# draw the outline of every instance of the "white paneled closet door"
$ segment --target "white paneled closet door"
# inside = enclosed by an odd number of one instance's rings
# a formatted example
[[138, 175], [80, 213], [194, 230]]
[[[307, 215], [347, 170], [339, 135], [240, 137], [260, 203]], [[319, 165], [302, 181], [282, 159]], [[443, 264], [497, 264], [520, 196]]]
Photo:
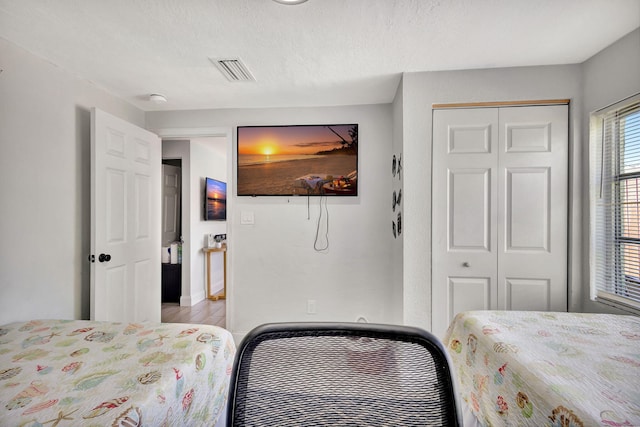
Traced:
[[432, 331], [441, 337], [454, 316], [461, 311], [494, 309], [511, 310], [566, 311], [567, 299], [568, 112], [568, 105], [455, 109], [434, 110], [432, 187], [433, 207], [432, 220]]
[[498, 158], [497, 154], [498, 138], [498, 109], [466, 109], [462, 110], [434, 110], [433, 146], [432, 217], [433, 222], [432, 233], [432, 330], [441, 337], [455, 313], [470, 310], [487, 310], [497, 306], [497, 186]]

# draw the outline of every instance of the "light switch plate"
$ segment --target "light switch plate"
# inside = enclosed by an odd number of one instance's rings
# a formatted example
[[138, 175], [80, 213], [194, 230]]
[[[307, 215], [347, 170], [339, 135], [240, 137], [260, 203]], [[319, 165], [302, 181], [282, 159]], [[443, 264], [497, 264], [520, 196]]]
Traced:
[[241, 211], [241, 224], [246, 225], [250, 225], [254, 224], [254, 212], [250, 211]]

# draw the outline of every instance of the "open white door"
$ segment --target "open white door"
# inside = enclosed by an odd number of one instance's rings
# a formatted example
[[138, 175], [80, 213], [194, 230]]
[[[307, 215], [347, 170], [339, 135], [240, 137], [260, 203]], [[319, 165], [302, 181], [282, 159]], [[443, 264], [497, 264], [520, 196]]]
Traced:
[[132, 124], [94, 108], [91, 113], [91, 248], [93, 260], [91, 265], [90, 314], [92, 320], [127, 321], [161, 321], [161, 142], [158, 136]]

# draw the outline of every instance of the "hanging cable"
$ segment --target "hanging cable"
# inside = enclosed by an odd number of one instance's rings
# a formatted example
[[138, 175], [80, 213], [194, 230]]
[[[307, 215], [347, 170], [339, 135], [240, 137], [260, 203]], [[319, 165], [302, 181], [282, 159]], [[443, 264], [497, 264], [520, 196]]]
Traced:
[[[329, 233], [329, 213], [327, 204], [327, 200], [326, 196], [320, 195], [320, 210], [318, 219], [317, 226], [316, 234], [314, 244], [314, 250], [320, 252], [328, 250], [329, 246], [329, 241], [328, 237]], [[324, 247], [319, 247], [319, 243], [320, 227], [323, 214], [322, 203], [324, 198], [326, 225], [325, 234], [325, 243]]]

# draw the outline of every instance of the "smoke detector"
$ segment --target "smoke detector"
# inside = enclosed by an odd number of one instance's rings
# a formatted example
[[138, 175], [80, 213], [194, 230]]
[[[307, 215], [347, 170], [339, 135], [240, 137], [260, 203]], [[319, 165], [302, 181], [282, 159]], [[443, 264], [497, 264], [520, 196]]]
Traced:
[[295, 5], [303, 3], [307, 1], [308, 0], [273, 0], [276, 2], [281, 4], [290, 5]]
[[209, 58], [213, 63], [228, 80], [233, 82], [250, 81], [255, 81], [255, 78], [242, 61], [238, 58]]
[[167, 101], [166, 97], [164, 95], [158, 94], [152, 94], [150, 95], [149, 96], [149, 101], [158, 104], [166, 103]]

